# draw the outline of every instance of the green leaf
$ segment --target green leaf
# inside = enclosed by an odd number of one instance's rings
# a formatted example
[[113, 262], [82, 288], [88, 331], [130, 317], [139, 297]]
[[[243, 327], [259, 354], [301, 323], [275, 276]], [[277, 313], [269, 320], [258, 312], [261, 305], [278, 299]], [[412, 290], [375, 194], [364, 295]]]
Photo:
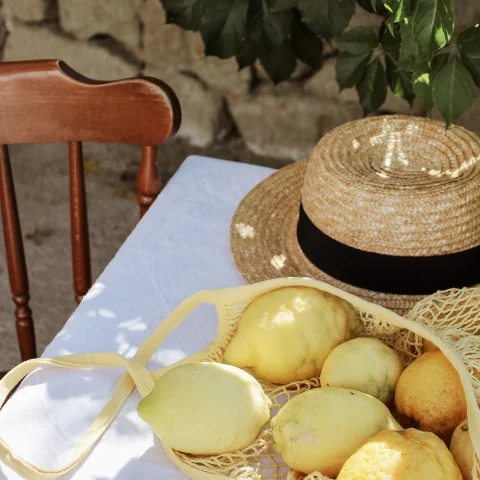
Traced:
[[377, 58], [367, 66], [363, 77], [357, 86], [357, 90], [360, 102], [365, 116], [379, 108], [385, 102], [387, 91], [387, 80], [385, 71], [379, 58]]
[[416, 72], [422, 72], [427, 70], [429, 65], [429, 60], [420, 49], [420, 45], [414, 41], [410, 25], [406, 23], [403, 23], [400, 28], [401, 36], [401, 45], [400, 50], [399, 65], [401, 69]]
[[343, 52], [337, 57], [336, 64], [336, 80], [341, 90], [347, 88], [351, 88], [358, 84], [362, 78], [365, 68], [372, 56], [372, 54], [368, 52], [360, 55], [355, 55], [347, 52]]
[[264, 0], [251, 0], [248, 9], [245, 35], [236, 53], [237, 61], [240, 68], [253, 64], [258, 57], [264, 58], [266, 54], [270, 49], [281, 46], [287, 39], [291, 32], [293, 12], [273, 12], [268, 9], [268, 3]]
[[302, 14], [303, 19], [310, 29], [315, 33], [327, 39], [331, 39], [335, 37], [339, 37], [347, 26], [355, 10], [355, 0], [298, 0], [298, 7]]
[[201, 20], [205, 7], [205, 0], [162, 0], [163, 5], [166, 12], [166, 23], [174, 23], [188, 30], [199, 30], [201, 26]]
[[361, 26], [351, 28], [343, 33], [341, 37], [336, 42], [346, 51], [353, 54], [361, 54], [374, 51], [373, 50], [378, 44], [377, 36], [373, 30], [373, 29]]
[[280, 12], [289, 10], [297, 6], [297, 0], [267, 0], [268, 7], [274, 12]]
[[[453, 6], [451, 0], [415, 0], [412, 14], [410, 18], [410, 32], [412, 36], [412, 41], [418, 45], [418, 53], [429, 62], [433, 57], [436, 51], [444, 47], [450, 39], [454, 29], [455, 20]], [[405, 38], [402, 32], [402, 38], [405, 42]]]
[[239, 71], [246, 67], [252, 65], [256, 61], [258, 57], [259, 47], [256, 43], [251, 40], [242, 42], [240, 47], [236, 54], [237, 62], [239, 66]]
[[292, 35], [291, 39], [293, 48], [298, 58], [315, 69], [318, 69], [321, 65], [322, 60], [323, 44], [322, 39], [313, 33], [300, 18], [295, 17], [292, 28]]
[[295, 52], [289, 41], [285, 40], [282, 45], [272, 48], [261, 54], [260, 59], [262, 65], [274, 83], [278, 83], [289, 78], [296, 66], [296, 57]]
[[388, 85], [396, 97], [406, 100], [412, 106], [414, 96], [412, 86], [412, 77], [411, 73], [399, 71], [396, 62], [386, 55], [386, 72]]
[[386, 11], [391, 14], [392, 13], [395, 11], [398, 6], [400, 0], [383, 0], [383, 5]]
[[386, 13], [387, 11], [384, 4], [385, 2], [381, 0], [358, 0], [358, 2], [363, 9], [371, 13], [375, 13], [382, 14]]
[[413, 91], [416, 97], [422, 104], [426, 111], [430, 111], [433, 106], [432, 90], [432, 86], [431, 75], [428, 73], [416, 73], [412, 75], [412, 85]]
[[437, 74], [433, 83], [433, 101], [438, 110], [446, 122], [447, 127], [456, 120], [471, 107], [476, 97], [476, 86], [469, 71], [463, 64], [458, 57], [453, 57], [446, 62]]
[[480, 28], [477, 24], [477, 26], [466, 29], [458, 36], [457, 42], [457, 46], [461, 54], [462, 63], [468, 68], [477, 86], [480, 86]]
[[262, 15], [263, 17], [262, 4], [258, 1], [251, 1], [248, 8], [245, 35], [236, 53], [237, 62], [240, 70], [253, 64], [257, 59], [262, 49], [263, 35], [263, 24]]
[[459, 34], [457, 41], [457, 45], [460, 51], [465, 54], [471, 56], [475, 58], [480, 58], [480, 26], [476, 24], [476, 26], [466, 29]]
[[411, 7], [411, 0], [399, 0], [395, 7], [392, 10], [392, 15], [390, 21], [394, 23], [402, 22], [410, 13]]
[[385, 28], [381, 36], [381, 45], [384, 52], [389, 57], [396, 62], [398, 62], [400, 57], [401, 37], [400, 33], [397, 25], [392, 25], [392, 29]]
[[220, 58], [229, 58], [234, 55], [240, 47], [246, 31], [247, 15], [249, 0], [205, 0], [205, 9], [201, 20], [202, 24], [200, 31], [205, 44], [205, 51], [206, 55], [213, 55]]
[[435, 77], [439, 71], [447, 61], [450, 56], [446, 53], [435, 56], [432, 63], [432, 67], [428, 71], [421, 73], [414, 73], [412, 76], [412, 85], [414, 94], [422, 104], [426, 111], [430, 111], [433, 106], [432, 88]]
[[263, 2], [263, 11], [264, 33], [265, 40], [268, 47], [273, 47], [280, 46], [288, 36], [291, 30], [293, 15], [291, 11], [281, 12], [273, 12], [269, 10], [266, 2]]

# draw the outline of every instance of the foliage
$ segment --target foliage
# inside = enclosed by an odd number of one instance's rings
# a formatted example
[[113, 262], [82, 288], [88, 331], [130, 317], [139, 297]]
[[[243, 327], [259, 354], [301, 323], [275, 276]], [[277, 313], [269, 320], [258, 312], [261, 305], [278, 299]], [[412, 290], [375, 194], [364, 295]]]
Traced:
[[435, 106], [446, 121], [447, 127], [472, 106], [480, 86], [480, 26], [472, 26], [459, 34], [456, 42], [452, 42], [455, 21], [452, 0], [357, 0], [361, 7], [384, 18], [378, 35], [373, 29], [360, 26], [347, 29], [356, 7], [355, 0], [161, 0], [167, 13], [167, 22], [176, 24], [186, 29], [200, 31], [206, 47], [205, 54], [225, 58], [236, 57], [241, 69], [259, 60], [274, 83], [288, 79], [294, 71], [298, 59], [316, 69], [320, 68], [324, 41], [337, 43], [344, 51], [337, 57], [336, 78], [340, 89], [355, 87], [365, 115], [377, 110], [385, 101], [388, 87], [398, 97], [412, 103], [416, 96], [427, 111]]

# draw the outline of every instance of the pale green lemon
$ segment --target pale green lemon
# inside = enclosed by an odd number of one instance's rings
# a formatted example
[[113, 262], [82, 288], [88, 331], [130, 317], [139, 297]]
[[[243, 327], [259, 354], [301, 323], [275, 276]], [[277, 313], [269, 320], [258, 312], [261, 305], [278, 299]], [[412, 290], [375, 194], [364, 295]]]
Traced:
[[347, 303], [333, 296], [308, 287], [286, 287], [266, 293], [253, 301], [248, 307], [239, 322], [238, 331], [225, 351], [224, 362], [243, 368], [250, 368], [256, 376], [273, 383], [284, 384], [295, 381], [308, 379], [319, 375], [324, 362], [328, 355], [337, 345], [350, 339], [362, 329], [361, 323], [352, 307]]
[[337, 476], [345, 461], [370, 437], [383, 429], [401, 429], [400, 425], [395, 421], [387, 407], [377, 399], [369, 395], [349, 389], [329, 387], [310, 390], [299, 395], [288, 402], [271, 421], [275, 449], [280, 453], [285, 462], [291, 469], [308, 474], [316, 471], [333, 478]]
[[171, 448], [188, 453], [202, 455], [218, 454], [237, 451], [249, 445], [255, 440], [264, 424], [269, 420], [271, 402], [253, 376], [238, 368], [213, 362], [201, 362], [177, 366], [161, 377], [150, 394], [141, 400], [137, 408], [139, 416], [150, 425], [159, 438]]
[[457, 426], [452, 436], [450, 444], [450, 451], [462, 474], [464, 480], [472, 480], [472, 475], [474, 456], [474, 451], [469, 432], [468, 423], [467, 419]]
[[335, 387], [349, 388], [370, 394], [384, 403], [388, 404], [393, 400], [396, 384], [403, 370], [403, 364], [397, 353], [377, 339], [371, 338], [355, 338], [336, 347], [328, 356], [323, 366], [320, 378], [322, 387], [328, 386]]

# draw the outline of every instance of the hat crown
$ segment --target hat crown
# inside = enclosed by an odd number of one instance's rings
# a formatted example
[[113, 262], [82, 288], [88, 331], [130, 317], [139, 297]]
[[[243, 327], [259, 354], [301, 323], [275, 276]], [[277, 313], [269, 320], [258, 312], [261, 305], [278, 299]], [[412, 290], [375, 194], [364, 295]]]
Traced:
[[349, 246], [366, 251], [389, 255], [410, 256], [432, 256], [463, 251], [480, 245], [480, 138], [462, 127], [452, 126], [446, 131], [444, 122], [408, 116], [393, 115], [369, 118], [345, 124], [333, 130], [323, 137], [311, 155], [302, 192], [302, 203], [306, 213], [315, 226], [330, 237]]

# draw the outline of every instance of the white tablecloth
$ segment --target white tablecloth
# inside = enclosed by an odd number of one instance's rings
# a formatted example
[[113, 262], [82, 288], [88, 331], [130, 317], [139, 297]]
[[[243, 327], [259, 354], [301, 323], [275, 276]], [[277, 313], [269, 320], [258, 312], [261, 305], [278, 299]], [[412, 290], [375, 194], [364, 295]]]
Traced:
[[[183, 300], [200, 289], [232, 286], [244, 283], [235, 266], [229, 247], [229, 227], [232, 216], [239, 202], [248, 191], [273, 171], [267, 168], [200, 157], [190, 157], [176, 173], [60, 332], [44, 352], [44, 357], [83, 352], [114, 351], [131, 358], [153, 329]], [[0, 412], [0, 435], [24, 458], [46, 469], [60, 468], [67, 463], [79, 439], [106, 402], [124, 370], [118, 369], [69, 371], [47, 368], [32, 374]], [[87, 480], [139, 480], [143, 479], [180, 480], [185, 478], [166, 458], [151, 429], [137, 416], [136, 409], [140, 396], [135, 391], [128, 399], [116, 419], [84, 462], [64, 478]], [[213, 306], [201, 305], [165, 341], [150, 363], [151, 369], [165, 366], [205, 347], [214, 338], [216, 330], [216, 313]], [[0, 478], [21, 478], [5, 466], [0, 464]]]

